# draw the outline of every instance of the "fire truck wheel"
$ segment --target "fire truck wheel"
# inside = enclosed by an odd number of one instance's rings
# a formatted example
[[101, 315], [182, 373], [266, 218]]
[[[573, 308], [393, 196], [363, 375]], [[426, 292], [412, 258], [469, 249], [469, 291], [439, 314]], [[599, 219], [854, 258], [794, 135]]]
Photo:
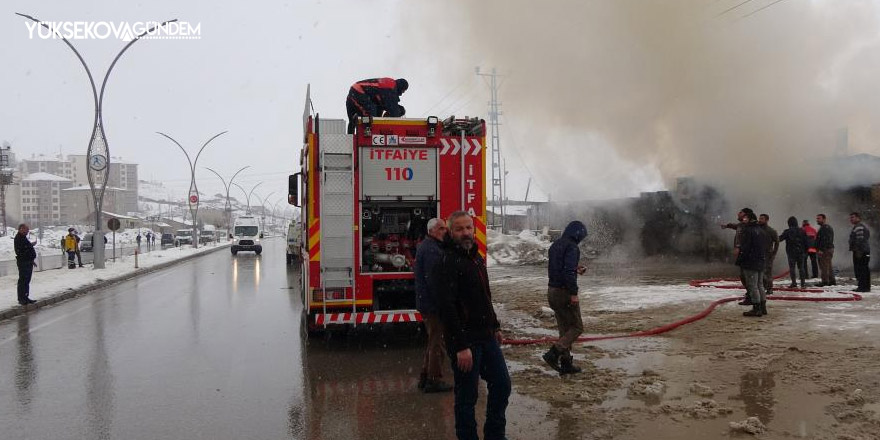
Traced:
[[231, 253], [233, 256], [237, 255], [237, 251], [238, 253], [237, 249], [233, 249], [232, 248]]

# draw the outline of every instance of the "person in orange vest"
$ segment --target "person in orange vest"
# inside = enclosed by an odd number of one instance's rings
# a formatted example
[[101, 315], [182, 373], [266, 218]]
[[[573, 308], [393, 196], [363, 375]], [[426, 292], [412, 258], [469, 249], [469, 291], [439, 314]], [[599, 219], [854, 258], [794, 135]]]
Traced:
[[817, 258], [817, 250], [816, 246], [817, 230], [811, 226], [809, 220], [804, 219], [802, 223], [802, 228], [807, 236], [807, 255], [810, 261], [811, 271], [806, 271], [813, 275], [807, 278], [818, 278], [819, 274]]
[[399, 104], [400, 97], [408, 88], [408, 81], [402, 78], [396, 79], [386, 77], [361, 80], [351, 86], [346, 102], [346, 107], [349, 121], [348, 128], [348, 133], [353, 135], [357, 116], [390, 117], [401, 117], [405, 115], [405, 108]]

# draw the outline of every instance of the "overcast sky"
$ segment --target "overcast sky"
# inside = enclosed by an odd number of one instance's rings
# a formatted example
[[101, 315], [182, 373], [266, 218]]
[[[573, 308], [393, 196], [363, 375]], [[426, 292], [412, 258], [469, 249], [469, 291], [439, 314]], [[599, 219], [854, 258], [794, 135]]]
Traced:
[[[279, 201], [286, 190], [286, 176], [297, 170], [302, 133], [301, 117], [306, 84], [311, 83], [314, 105], [323, 117], [345, 118], [344, 102], [348, 87], [356, 80], [379, 76], [406, 77], [411, 85], [402, 100], [409, 117], [486, 115], [489, 93], [485, 82], [474, 74], [475, 66], [502, 72], [502, 152], [511, 173], [508, 196], [522, 199], [529, 174], [534, 176], [529, 199], [607, 199], [662, 189], [683, 175], [704, 176], [729, 189], [737, 187], [760, 198], [770, 178], [799, 187], [807, 165], [831, 156], [836, 131], [849, 127], [849, 153], [878, 154], [880, 88], [875, 85], [880, 69], [880, 0], [785, 0], [559, 0], [547, 3], [522, 0], [354, 0], [227, 2], [154, 0], [149, 2], [5, 0], [0, 8], [0, 141], [9, 141], [20, 158], [38, 154], [85, 154], [92, 127], [92, 97], [85, 74], [72, 52], [59, 40], [30, 39], [21, 11], [46, 21], [93, 21], [130, 22], [175, 19], [200, 25], [200, 40], [143, 40], [134, 44], [115, 67], [104, 98], [104, 121], [112, 155], [140, 165], [140, 179], [160, 180], [183, 195], [188, 186], [188, 166], [175, 145], [154, 133], [163, 130], [192, 151], [217, 132], [229, 130], [206, 149], [199, 161], [199, 188], [207, 194], [221, 191], [220, 181], [201, 167], [209, 166], [228, 176], [243, 165], [252, 166], [238, 181], [248, 186], [265, 181], [257, 193]], [[124, 42], [110, 39], [74, 41], [99, 80]], [[743, 180], [742, 169], [755, 174]]]
[[[208, 166], [228, 176], [243, 165], [252, 166], [235, 180], [248, 187], [265, 180], [256, 192], [275, 201], [285, 196], [287, 175], [297, 170], [302, 131], [301, 119], [306, 85], [311, 82], [313, 103], [323, 117], [345, 118], [344, 101], [350, 84], [359, 79], [380, 76], [407, 77], [412, 85], [402, 102], [415, 117], [431, 107], [484, 115], [488, 90], [476, 81], [454, 91], [455, 84], [427, 84], [443, 78], [438, 68], [408, 60], [399, 43], [401, 38], [398, 0], [338, 1], [185, 2], [164, 0], [141, 2], [55, 0], [51, 1], [5, 1], [0, 9], [0, 53], [4, 62], [0, 74], [0, 141], [9, 141], [19, 159], [41, 154], [86, 154], [93, 117], [93, 103], [86, 74], [72, 52], [59, 40], [30, 39], [24, 19], [13, 14], [18, 11], [45, 21], [139, 21], [176, 19], [202, 25], [200, 40], [140, 40], [131, 47], [113, 69], [104, 97], [104, 120], [111, 156], [139, 164], [140, 179], [158, 180], [184, 194], [189, 182], [188, 165], [176, 145], [154, 133], [160, 130], [175, 138], [194, 155], [203, 142], [220, 131], [229, 130], [205, 149], [197, 165], [200, 192], [221, 192], [220, 180], [200, 167]], [[126, 43], [115, 39], [72, 41], [90, 66], [98, 87], [111, 60]]]

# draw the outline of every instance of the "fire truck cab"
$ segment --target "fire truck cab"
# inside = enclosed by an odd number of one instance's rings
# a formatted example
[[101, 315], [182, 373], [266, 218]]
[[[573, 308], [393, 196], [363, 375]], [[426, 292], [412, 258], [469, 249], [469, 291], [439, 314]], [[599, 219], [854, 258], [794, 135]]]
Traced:
[[332, 325], [362, 325], [420, 321], [422, 316], [417, 312], [413, 270], [417, 246], [425, 238], [427, 221], [435, 217], [445, 218], [455, 211], [467, 211], [473, 216], [480, 253], [485, 257], [486, 248], [485, 179], [485, 121], [477, 118], [384, 118], [360, 117], [353, 134], [346, 134], [347, 122], [341, 119], [325, 119], [309, 111], [308, 97], [304, 122], [304, 143], [300, 157], [301, 171], [289, 177], [289, 203], [300, 207], [303, 247], [301, 278], [304, 323], [310, 333]]

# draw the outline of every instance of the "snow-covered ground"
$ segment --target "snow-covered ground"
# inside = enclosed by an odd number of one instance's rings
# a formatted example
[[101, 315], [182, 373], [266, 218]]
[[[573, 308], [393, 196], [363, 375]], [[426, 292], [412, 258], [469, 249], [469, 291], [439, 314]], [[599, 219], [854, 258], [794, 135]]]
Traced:
[[[68, 234], [67, 228], [73, 227], [78, 231], [81, 239], [88, 231], [84, 225], [66, 225], [45, 228], [42, 239], [39, 238], [39, 229], [34, 230], [32, 229], [28, 238], [33, 242], [38, 242], [35, 246], [37, 252], [41, 255], [57, 255], [61, 253], [61, 238]], [[8, 228], [6, 237], [0, 237], [0, 261], [7, 261], [15, 259], [14, 247], [14, 237], [17, 232], [14, 228]], [[145, 238], [147, 232], [152, 232], [147, 228], [129, 229], [117, 231], [115, 235], [115, 242], [118, 247], [136, 244], [136, 238], [139, 232]], [[113, 243], [114, 235], [111, 231], [105, 231], [108, 241], [108, 252]]]
[[[217, 249], [218, 245], [208, 245], [196, 249], [187, 246], [157, 250], [139, 256], [138, 261], [139, 270], [134, 268], [134, 256], [118, 257], [115, 262], [107, 260], [105, 269], [96, 270], [90, 267], [74, 269], [61, 269], [35, 272], [30, 285], [30, 298], [36, 300], [46, 299], [73, 290], [81, 289], [102, 281], [114, 279], [147, 269], [154, 266], [183, 258], [198, 253], [202, 253]], [[0, 312], [19, 306], [17, 302], [16, 290], [18, 275], [0, 277]]]
[[523, 231], [518, 235], [505, 235], [490, 229], [487, 233], [487, 242], [488, 254], [487, 263], [490, 267], [496, 264], [509, 265], [537, 264], [547, 261], [547, 251], [551, 244], [548, 237], [539, 236], [529, 231]]

